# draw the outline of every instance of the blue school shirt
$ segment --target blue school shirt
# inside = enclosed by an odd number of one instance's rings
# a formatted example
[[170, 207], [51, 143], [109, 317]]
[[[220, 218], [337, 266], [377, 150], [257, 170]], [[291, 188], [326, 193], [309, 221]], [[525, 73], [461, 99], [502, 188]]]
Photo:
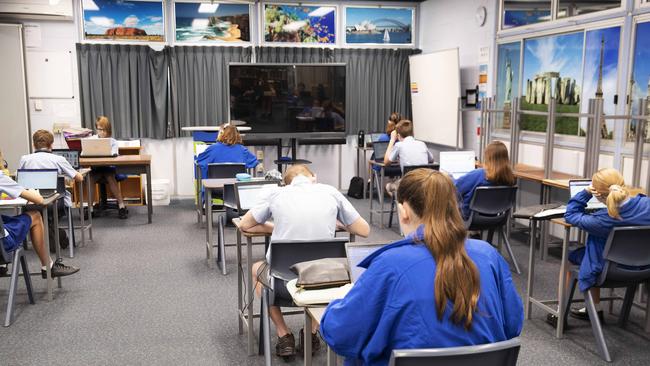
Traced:
[[199, 164], [203, 178], [208, 178], [208, 164], [217, 163], [245, 163], [247, 168], [253, 168], [257, 166], [258, 162], [257, 158], [245, 146], [238, 144], [229, 145], [219, 142], [209, 146], [209, 147], [197, 157], [197, 163]]
[[417, 243], [423, 235], [423, 225], [415, 233], [402, 240], [386, 246], [376, 251], [358, 265], [367, 269], [359, 278], [345, 298], [333, 301], [327, 308], [321, 322], [321, 333], [326, 343], [338, 354], [346, 357], [346, 365], [387, 365], [393, 349], [436, 348], [484, 344], [507, 340], [519, 335], [523, 325], [523, 305], [513, 283], [508, 264], [494, 248], [484, 241], [468, 239], [465, 244], [466, 251], [479, 270], [481, 286], [478, 307], [469, 331], [465, 329], [463, 324], [454, 324], [450, 318], [454, 304], [449, 302], [440, 321], [437, 316], [434, 295], [435, 260], [425, 245]]
[[455, 184], [457, 189], [462, 213], [464, 219], [467, 220], [471, 212], [470, 205], [475, 189], [480, 186], [488, 186], [492, 183], [488, 181], [486, 177], [485, 169], [479, 168], [470, 172], [455, 180]]
[[[377, 140], [377, 142], [388, 142], [390, 141], [390, 137], [388, 134], [384, 133], [382, 133]], [[373, 153], [371, 157], [371, 160], [378, 160], [382, 162], [383, 162], [384, 157], [380, 157], [379, 159], [376, 158], [374, 152]], [[373, 166], [373, 170], [378, 171], [382, 170], [381, 169], [381, 168], [377, 166]]]
[[578, 280], [580, 291], [585, 291], [595, 285], [604, 265], [603, 253], [607, 239], [611, 230], [615, 227], [622, 226], [635, 226], [650, 225], [650, 199], [641, 194], [631, 198], [619, 208], [620, 220], [608, 215], [607, 209], [599, 209], [590, 214], [585, 213], [585, 208], [592, 197], [590, 192], [583, 190], [570, 199], [564, 216], [567, 223], [585, 230], [588, 234], [586, 245], [583, 258], [574, 262], [580, 265]]

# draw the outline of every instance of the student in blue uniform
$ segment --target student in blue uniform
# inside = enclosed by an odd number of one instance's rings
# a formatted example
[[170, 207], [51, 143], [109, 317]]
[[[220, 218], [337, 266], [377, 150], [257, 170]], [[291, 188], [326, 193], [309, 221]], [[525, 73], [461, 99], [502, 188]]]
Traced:
[[232, 125], [226, 125], [222, 130], [217, 139], [217, 143], [210, 146], [196, 158], [200, 167], [203, 180], [208, 177], [208, 164], [217, 163], [245, 163], [247, 168], [254, 168], [258, 165], [258, 161], [255, 155], [249, 151], [246, 147], [242, 145], [242, 139], [236, 127]]
[[512, 281], [509, 266], [495, 249], [484, 241], [469, 239], [458, 209], [453, 181], [443, 173], [423, 169], [419, 169], [404, 175], [398, 188], [397, 196], [400, 224], [407, 238], [377, 250], [358, 265], [367, 269], [359, 278], [345, 298], [330, 303], [321, 321], [321, 333], [325, 341], [338, 354], [346, 357], [346, 364], [386, 365], [393, 349], [431, 348], [476, 345], [508, 340], [519, 335], [523, 324], [523, 305]]
[[485, 157], [483, 167], [474, 170], [457, 179], [455, 183], [458, 194], [459, 202], [463, 218], [466, 220], [470, 214], [470, 204], [476, 188], [482, 186], [499, 185], [512, 186], [517, 182], [511, 167], [507, 148], [501, 141], [494, 141], [487, 146], [484, 153]]
[[[385, 132], [378, 137], [377, 142], [389, 142], [391, 134], [395, 129], [397, 124], [401, 119], [401, 115], [397, 112], [393, 112], [390, 116], [387, 122]], [[384, 156], [378, 157], [375, 156], [374, 151], [371, 156], [371, 160], [375, 160], [383, 162], [385, 157]], [[373, 166], [374, 171], [379, 171], [382, 169], [377, 166]]]
[[[116, 176], [117, 170], [115, 166], [92, 167], [92, 175], [93, 182], [105, 183], [110, 192], [117, 201], [118, 205], [118, 217], [121, 219], [128, 219], [128, 210], [126, 207]], [[116, 140], [112, 136], [112, 126], [109, 120], [106, 116], [99, 116], [96, 120], [95, 127], [97, 131], [95, 138], [111, 138], [111, 154], [117, 156], [119, 152], [119, 148]]]
[[[603, 252], [608, 235], [613, 228], [619, 226], [635, 226], [650, 225], [650, 199], [641, 193], [633, 197], [630, 189], [626, 187], [622, 175], [615, 169], [607, 168], [600, 170], [592, 176], [592, 186], [573, 196], [567, 205], [565, 216], [566, 222], [586, 231], [588, 235], [586, 246], [570, 253], [568, 261], [580, 266], [578, 284], [580, 291], [584, 291], [594, 285], [603, 269]], [[601, 209], [591, 213], [586, 213], [585, 208], [592, 195], [607, 205], [607, 209]], [[600, 289], [592, 289], [592, 293], [597, 310], [601, 319], [603, 314], [600, 305]], [[589, 319], [586, 309], [571, 309], [571, 315], [576, 318], [583, 319]]]

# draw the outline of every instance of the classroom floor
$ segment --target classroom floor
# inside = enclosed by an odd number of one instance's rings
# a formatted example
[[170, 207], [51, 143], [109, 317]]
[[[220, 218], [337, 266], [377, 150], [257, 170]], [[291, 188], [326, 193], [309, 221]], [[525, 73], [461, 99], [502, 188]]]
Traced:
[[[0, 328], [0, 365], [263, 365], [263, 356], [246, 357], [246, 336], [237, 334], [235, 248], [227, 248], [228, 276], [223, 276], [216, 268], [207, 268], [205, 257], [205, 231], [197, 226], [192, 201], [174, 201], [170, 207], [154, 207], [154, 224], [146, 225], [146, 208], [132, 208], [129, 220], [118, 220], [116, 214], [95, 220], [94, 241], [77, 250], [76, 258], [65, 260], [82, 268], [78, 274], [64, 279], [62, 289], [55, 291], [55, 300], [49, 304], [45, 299], [45, 281], [34, 277], [37, 303], [29, 306], [23, 284], [19, 289], [14, 323], [8, 328]], [[545, 315], [537, 309], [532, 320], [524, 323], [519, 365], [592, 365], [605, 364], [598, 356], [589, 323], [570, 319], [570, 328], [562, 340], [556, 339], [552, 328], [544, 322]], [[646, 365], [650, 356], [650, 335], [643, 332], [641, 326], [644, 314], [639, 309], [633, 309], [627, 331], [615, 326], [615, 316], [606, 315], [605, 335], [615, 365]], [[558, 258], [553, 256], [548, 262], [536, 265], [536, 289], [550, 299], [557, 287]], [[524, 275], [512, 275], [521, 295], [525, 289], [528, 248], [516, 239], [525, 239], [523, 235], [514, 234], [513, 248]], [[362, 241], [393, 241], [399, 237], [396, 231], [379, 229], [373, 225], [371, 237]], [[9, 280], [0, 279], [0, 314], [3, 320]], [[350, 200], [367, 219], [367, 200], [352, 200]], [[288, 322], [296, 335], [302, 324], [302, 317], [293, 316]], [[325, 355], [322, 349], [315, 358], [314, 365], [325, 364]], [[31, 270], [38, 269], [34, 253], [29, 251]], [[226, 229], [227, 241], [234, 242], [234, 229]], [[258, 259], [262, 257], [262, 246], [256, 246], [254, 252]], [[291, 365], [302, 365], [302, 358], [298, 357]], [[283, 361], [274, 358], [274, 364], [283, 365]]]

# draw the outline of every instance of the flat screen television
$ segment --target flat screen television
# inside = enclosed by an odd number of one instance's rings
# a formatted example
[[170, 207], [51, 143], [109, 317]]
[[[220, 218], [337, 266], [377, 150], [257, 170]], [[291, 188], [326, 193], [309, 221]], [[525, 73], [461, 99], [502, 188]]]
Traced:
[[345, 135], [347, 125], [345, 117], [346, 68], [344, 64], [241, 64], [233, 63], [229, 65], [230, 120], [243, 120], [252, 130], [246, 134], [274, 137], [341, 137]]

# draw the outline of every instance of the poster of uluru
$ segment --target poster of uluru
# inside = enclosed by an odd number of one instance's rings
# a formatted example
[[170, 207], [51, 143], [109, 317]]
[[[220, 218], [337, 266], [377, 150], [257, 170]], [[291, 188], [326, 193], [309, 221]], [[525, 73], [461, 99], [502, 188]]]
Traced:
[[189, 2], [175, 2], [175, 39], [179, 42], [250, 42], [250, 11], [249, 4], [225, 3], [213, 2], [209, 3]]
[[83, 0], [84, 35], [86, 40], [130, 40], [156, 42], [164, 41], [163, 1], [135, 1], [95, 0]]

